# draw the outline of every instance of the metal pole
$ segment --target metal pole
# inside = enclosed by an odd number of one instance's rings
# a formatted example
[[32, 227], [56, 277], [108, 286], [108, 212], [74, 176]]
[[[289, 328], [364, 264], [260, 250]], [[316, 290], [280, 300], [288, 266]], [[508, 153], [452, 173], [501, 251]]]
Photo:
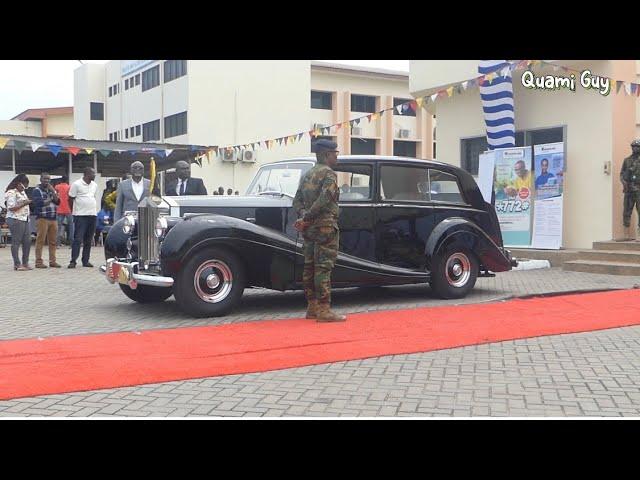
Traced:
[[16, 169], [15, 150], [16, 149], [12, 149], [12, 161], [13, 173], [16, 174], [17, 174]]

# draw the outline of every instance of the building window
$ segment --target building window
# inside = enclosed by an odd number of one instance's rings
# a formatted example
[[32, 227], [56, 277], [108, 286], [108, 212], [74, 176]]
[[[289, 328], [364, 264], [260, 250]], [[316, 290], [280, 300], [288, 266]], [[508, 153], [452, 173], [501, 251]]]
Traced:
[[165, 138], [169, 138], [188, 133], [187, 132], [187, 112], [182, 112], [177, 114], [169, 116], [164, 119]]
[[157, 64], [156, 66], [143, 72], [142, 73], [142, 90], [143, 92], [159, 85], [159, 67]]
[[128, 90], [129, 88], [129, 79], [125, 79], [125, 90]]
[[332, 110], [332, 93], [329, 92], [311, 91], [311, 109], [319, 109]]
[[[461, 139], [461, 167], [474, 176], [478, 176], [479, 155], [487, 151], [488, 145], [485, 136], [471, 138]], [[529, 146], [548, 143], [564, 142], [564, 127], [555, 127], [553, 128], [541, 129], [525, 131], [516, 131], [516, 147]]]
[[[149, 122], [142, 125], [143, 142], [151, 141], [160, 139], [160, 120], [154, 120], [156, 121]], [[143, 84], [144, 82], [144, 74], [143, 76]]]
[[135, 127], [136, 131], [136, 136], [140, 136], [141, 134], [141, 126], [139, 125]]
[[135, 77], [135, 86], [138, 86], [140, 83], [140, 74], [137, 74]]
[[90, 102], [90, 119], [93, 120], [104, 120], [104, 104], [100, 102]]
[[112, 141], [113, 139], [112, 133], [109, 133], [109, 141]]
[[129, 129], [126, 129], [124, 130], [125, 134], [125, 138], [128, 139], [129, 137]]
[[130, 127], [129, 132], [130, 137], [134, 137], [135, 136], [134, 131], [135, 133], [135, 127]]
[[351, 138], [351, 155], [376, 155], [376, 139], [355, 138]]
[[372, 96], [357, 95], [353, 94], [351, 96], [351, 112], [376, 113], [376, 97]]
[[417, 146], [416, 142], [403, 141], [399, 141], [395, 140], [393, 146], [393, 153], [395, 156], [410, 157], [415, 158], [417, 157], [416, 152], [417, 151], [416, 146]]
[[395, 108], [401, 105], [411, 101], [410, 99], [394, 98], [394, 109], [393, 111], [394, 115], [409, 116], [415, 117], [416, 113], [408, 104], [403, 106], [401, 114], [397, 112], [399, 111]]
[[170, 82], [175, 79], [187, 75], [187, 60], [168, 60], [164, 62], [164, 83]]
[[112, 91], [112, 86], [109, 87], [108, 96], [111, 97], [112, 97], [113, 92]]

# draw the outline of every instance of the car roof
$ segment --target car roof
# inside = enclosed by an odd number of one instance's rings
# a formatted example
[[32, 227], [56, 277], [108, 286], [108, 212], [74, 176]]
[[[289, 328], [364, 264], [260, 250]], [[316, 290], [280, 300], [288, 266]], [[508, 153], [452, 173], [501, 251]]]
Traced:
[[[397, 161], [418, 163], [422, 164], [426, 163], [435, 166], [441, 166], [447, 168], [460, 169], [457, 166], [434, 160], [416, 158], [414, 157], [388, 156], [382, 155], [339, 155], [337, 160], [371, 161]], [[262, 165], [269, 165], [285, 163], [307, 162], [316, 163], [316, 156], [306, 156], [304, 157], [296, 157], [269, 163]]]

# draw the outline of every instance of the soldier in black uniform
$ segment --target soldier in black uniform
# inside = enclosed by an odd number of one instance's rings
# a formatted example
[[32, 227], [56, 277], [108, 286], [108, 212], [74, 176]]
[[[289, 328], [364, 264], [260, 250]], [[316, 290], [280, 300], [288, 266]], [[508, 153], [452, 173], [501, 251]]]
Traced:
[[330, 311], [331, 289], [331, 273], [337, 257], [339, 246], [338, 216], [339, 212], [338, 202], [340, 191], [337, 184], [337, 174], [331, 169], [337, 164], [337, 143], [322, 139], [316, 143], [317, 163], [302, 177], [294, 200], [293, 207], [299, 217], [294, 226], [303, 236], [304, 265], [303, 278], [304, 290], [308, 305], [306, 318], [314, 318], [319, 322], [336, 322], [345, 321], [346, 317]]
[[632, 151], [632, 155], [628, 157], [624, 160], [620, 175], [620, 178], [623, 185], [624, 199], [623, 223], [626, 228], [630, 227], [630, 221], [634, 206], [635, 205], [639, 218], [638, 234], [637, 239], [640, 240], [640, 139], [636, 139], [631, 143]]

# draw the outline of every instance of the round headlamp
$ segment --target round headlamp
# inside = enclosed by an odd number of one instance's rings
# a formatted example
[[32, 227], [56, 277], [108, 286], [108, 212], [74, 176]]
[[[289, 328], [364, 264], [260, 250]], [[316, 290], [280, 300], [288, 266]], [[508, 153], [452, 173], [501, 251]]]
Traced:
[[165, 217], [160, 217], [156, 220], [155, 227], [155, 234], [157, 238], [161, 238], [165, 233], [167, 229], [167, 221]]
[[131, 234], [135, 226], [135, 218], [133, 215], [129, 214], [124, 217], [123, 232], [126, 234]]

